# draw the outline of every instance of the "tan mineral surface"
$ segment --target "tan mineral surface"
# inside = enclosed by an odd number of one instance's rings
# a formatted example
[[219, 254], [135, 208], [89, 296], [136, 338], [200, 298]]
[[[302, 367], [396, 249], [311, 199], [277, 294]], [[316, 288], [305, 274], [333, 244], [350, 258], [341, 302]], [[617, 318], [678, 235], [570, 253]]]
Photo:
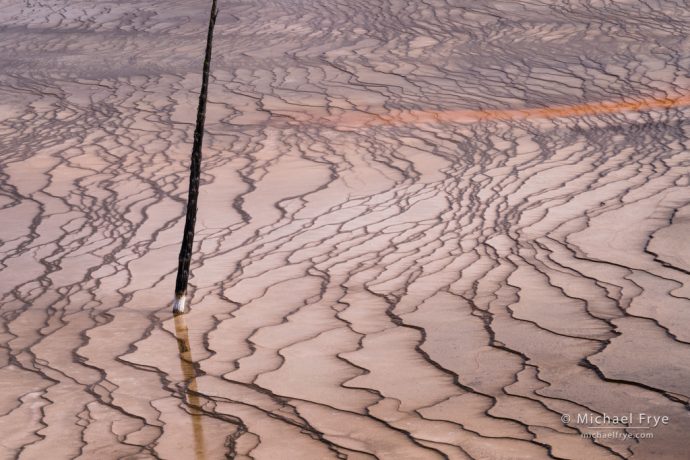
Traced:
[[215, 33], [189, 314], [173, 317], [170, 309], [185, 211], [189, 162], [210, 2], [194, 0], [4, 1], [0, 10], [0, 459], [45, 459], [387, 459], [687, 459], [690, 434], [690, 76], [690, 5], [681, 1], [531, 1], [273, 0], [221, 1]]

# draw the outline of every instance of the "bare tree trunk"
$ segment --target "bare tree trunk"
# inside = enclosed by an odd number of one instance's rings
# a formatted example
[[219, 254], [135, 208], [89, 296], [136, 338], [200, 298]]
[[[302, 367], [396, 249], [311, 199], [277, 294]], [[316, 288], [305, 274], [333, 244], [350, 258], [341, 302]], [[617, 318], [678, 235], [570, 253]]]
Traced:
[[173, 308], [173, 313], [183, 313], [186, 308], [186, 296], [193, 245], [201, 167], [203, 137], [211, 58], [213, 31], [217, 15], [217, 0], [212, 0], [211, 12], [209, 22], [203, 70], [202, 83], [198, 106], [195, 131], [191, 156], [190, 177], [184, 234], [179, 256], [179, 261], [175, 289], [175, 297]]

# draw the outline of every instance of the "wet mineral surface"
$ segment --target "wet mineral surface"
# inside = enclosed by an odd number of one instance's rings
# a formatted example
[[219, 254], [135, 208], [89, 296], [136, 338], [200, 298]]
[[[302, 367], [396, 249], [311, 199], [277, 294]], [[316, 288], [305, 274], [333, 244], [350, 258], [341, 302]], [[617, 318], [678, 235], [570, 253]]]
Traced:
[[690, 41], [690, 4], [682, 1], [521, 1], [283, 0], [222, 1], [216, 25], [189, 314], [173, 317], [170, 307], [185, 210], [189, 163], [210, 2], [170, 0], [0, 2], [0, 434], [0, 458], [332, 459], [688, 459], [690, 376]]

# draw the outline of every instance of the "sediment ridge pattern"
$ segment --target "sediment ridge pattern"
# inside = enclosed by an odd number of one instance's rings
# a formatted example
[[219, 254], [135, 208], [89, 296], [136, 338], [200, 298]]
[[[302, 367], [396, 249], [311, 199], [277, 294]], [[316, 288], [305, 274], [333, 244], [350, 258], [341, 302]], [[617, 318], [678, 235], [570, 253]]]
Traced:
[[[690, 383], [690, 155], [688, 151], [690, 4], [681, 1], [539, 2], [262, 0], [221, 2], [215, 33], [189, 314], [172, 318], [170, 302], [183, 223], [189, 161], [209, 2], [193, 1], [41, 1], [0, 3], [0, 315], [0, 425], [2, 458], [49, 458], [424, 459], [687, 459]], [[590, 436], [607, 432], [577, 424], [577, 414], [622, 414], [668, 416], [670, 423], [648, 430], [620, 429], [630, 437]]]

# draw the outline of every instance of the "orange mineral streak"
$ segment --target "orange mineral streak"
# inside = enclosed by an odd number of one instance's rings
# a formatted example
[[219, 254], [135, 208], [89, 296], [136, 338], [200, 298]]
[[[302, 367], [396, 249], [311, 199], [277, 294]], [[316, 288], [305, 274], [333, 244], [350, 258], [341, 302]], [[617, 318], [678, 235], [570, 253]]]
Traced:
[[612, 114], [626, 112], [636, 112], [648, 110], [678, 107], [690, 105], [690, 93], [676, 97], [654, 98], [632, 101], [608, 101], [578, 104], [535, 108], [514, 109], [476, 110], [454, 110], [446, 111], [424, 110], [392, 111], [385, 114], [356, 113], [350, 112], [341, 116], [326, 119], [328, 124], [358, 126], [397, 125], [447, 123], [456, 123], [467, 124], [482, 121], [514, 120], [523, 119], [556, 119], [560, 118]]

